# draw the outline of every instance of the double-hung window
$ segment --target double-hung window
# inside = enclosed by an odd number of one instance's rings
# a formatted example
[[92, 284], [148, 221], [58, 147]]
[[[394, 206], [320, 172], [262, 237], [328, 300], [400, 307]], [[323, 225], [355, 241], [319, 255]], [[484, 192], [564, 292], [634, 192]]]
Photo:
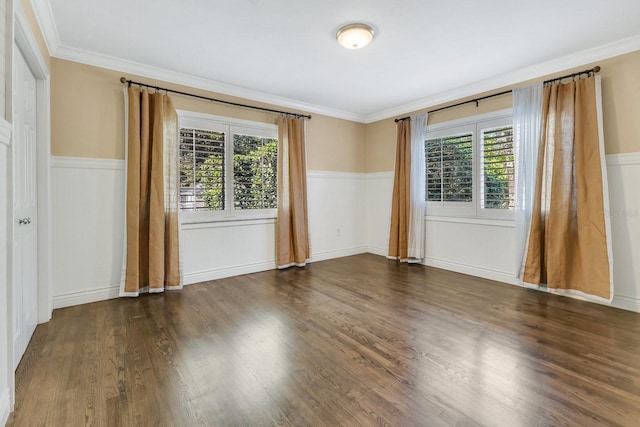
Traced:
[[275, 125], [183, 111], [178, 111], [180, 135], [179, 147], [180, 169], [180, 209], [183, 222], [199, 222], [253, 218], [271, 218], [276, 216], [277, 204], [277, 159], [278, 151], [277, 126]]
[[425, 175], [427, 210], [427, 215], [489, 218], [500, 219], [512, 219], [515, 202], [515, 174], [513, 152], [512, 118], [510, 110], [429, 126], [425, 143]]

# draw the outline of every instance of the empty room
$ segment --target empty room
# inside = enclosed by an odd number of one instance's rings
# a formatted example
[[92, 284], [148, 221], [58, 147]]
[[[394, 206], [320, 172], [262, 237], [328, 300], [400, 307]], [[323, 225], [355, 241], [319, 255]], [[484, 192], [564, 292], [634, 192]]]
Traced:
[[178, 1], [0, 0], [0, 393], [0, 426], [640, 426], [640, 8], [638, 0], [477, 1], [291, 0]]

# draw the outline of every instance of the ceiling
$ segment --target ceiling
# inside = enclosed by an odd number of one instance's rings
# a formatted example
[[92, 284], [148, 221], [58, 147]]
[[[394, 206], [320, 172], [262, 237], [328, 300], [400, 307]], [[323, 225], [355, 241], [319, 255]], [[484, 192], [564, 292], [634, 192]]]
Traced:
[[[401, 1], [379, 0], [109, 0], [34, 0], [37, 15], [53, 56], [65, 58], [89, 58], [86, 62], [121, 64], [120, 71], [125, 71], [134, 64], [175, 77], [176, 83], [192, 80], [194, 87], [213, 88], [217, 91], [367, 122], [450, 100], [451, 96], [469, 95], [580, 65], [604, 47], [623, 44], [627, 50], [640, 49], [640, 0], [540, 0], [534, 1], [504, 0], [407, 0]], [[370, 24], [375, 30], [374, 42], [360, 50], [347, 50], [336, 44], [335, 35], [340, 26], [354, 22]]]

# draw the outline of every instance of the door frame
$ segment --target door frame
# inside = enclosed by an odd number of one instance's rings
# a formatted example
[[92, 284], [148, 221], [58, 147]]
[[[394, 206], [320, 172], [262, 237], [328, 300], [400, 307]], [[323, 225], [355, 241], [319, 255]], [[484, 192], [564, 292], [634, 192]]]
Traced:
[[[37, 239], [38, 263], [37, 267], [38, 283], [38, 324], [50, 321], [53, 305], [52, 273], [51, 262], [51, 221], [50, 134], [50, 76], [49, 69], [26, 15], [19, 0], [14, 0], [14, 34], [12, 58], [19, 54], [16, 49], [19, 49], [36, 79], [36, 99], [37, 129], [36, 147], [38, 222]], [[7, 323], [10, 333], [8, 337], [7, 355], [9, 363], [9, 378], [11, 397], [10, 407], [12, 411], [15, 403], [15, 373], [13, 367], [13, 287], [14, 281], [11, 260], [8, 264], [11, 279], [8, 284], [8, 303]], [[13, 184], [9, 190], [10, 209], [8, 215], [10, 223], [8, 233], [12, 236], [16, 225], [16, 219], [13, 210]], [[13, 105], [13, 89], [11, 84], [11, 105]], [[12, 247], [10, 253], [12, 260], [14, 248]], [[10, 73], [13, 81], [13, 67]], [[12, 153], [11, 162], [15, 159]], [[9, 113], [13, 115], [13, 107]], [[15, 141], [11, 145], [15, 148]], [[9, 63], [13, 66], [13, 60]]]

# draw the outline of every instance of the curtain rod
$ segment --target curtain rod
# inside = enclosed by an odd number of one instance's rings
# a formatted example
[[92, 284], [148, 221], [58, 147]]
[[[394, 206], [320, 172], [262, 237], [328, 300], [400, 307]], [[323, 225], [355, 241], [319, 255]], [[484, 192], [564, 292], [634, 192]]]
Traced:
[[[467, 104], [475, 103], [477, 108], [479, 101], [498, 96], [504, 95], [512, 92], [512, 90], [509, 90], [493, 94], [478, 98], [466, 101], [443, 107], [428, 111], [429, 114], [432, 113]], [[586, 70], [551, 79], [543, 81], [543, 84], [547, 84], [562, 80], [566, 78], [573, 78], [580, 75], [585, 74], [597, 73], [601, 70], [601, 66], [596, 66], [591, 69]], [[395, 120], [396, 123], [401, 121], [410, 120], [410, 116], [396, 119]]]
[[129, 86], [133, 84], [144, 87], [150, 88], [161, 91], [169, 92], [177, 94], [196, 98], [225, 104], [240, 107], [282, 114], [292, 115], [298, 118], [304, 118], [311, 119], [312, 115], [307, 115], [272, 109], [243, 104], [199, 95], [184, 92], [161, 87], [126, 79], [125, 77], [121, 77], [120, 82]]

